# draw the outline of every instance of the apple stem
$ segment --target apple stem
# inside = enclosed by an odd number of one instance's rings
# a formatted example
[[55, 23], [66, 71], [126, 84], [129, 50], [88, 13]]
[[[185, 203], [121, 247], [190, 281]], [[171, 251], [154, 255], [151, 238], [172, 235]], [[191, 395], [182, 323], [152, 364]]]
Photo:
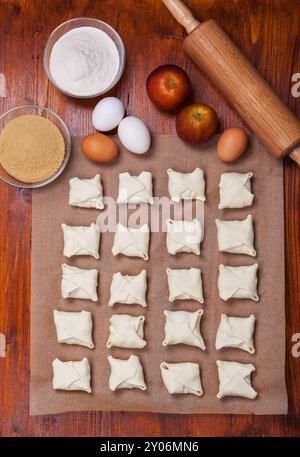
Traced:
[[199, 121], [199, 119], [200, 121], [202, 117], [202, 113], [198, 112], [197, 111], [194, 115], [195, 119]]
[[175, 84], [176, 83], [172, 80], [169, 80], [168, 83], [168, 87], [172, 89], [173, 87], [174, 89]]

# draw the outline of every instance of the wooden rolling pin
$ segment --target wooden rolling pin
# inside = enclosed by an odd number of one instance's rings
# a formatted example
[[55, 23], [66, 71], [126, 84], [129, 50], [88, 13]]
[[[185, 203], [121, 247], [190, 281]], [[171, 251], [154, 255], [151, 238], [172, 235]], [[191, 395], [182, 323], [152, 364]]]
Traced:
[[214, 20], [209, 20], [203, 23], [196, 20], [186, 5], [180, 0], [162, 0], [174, 17], [186, 30], [188, 34], [184, 41], [184, 49], [226, 98], [252, 130], [266, 146], [270, 153], [278, 159], [288, 155], [300, 165], [300, 121], [279, 98], [267, 83], [232, 41]]

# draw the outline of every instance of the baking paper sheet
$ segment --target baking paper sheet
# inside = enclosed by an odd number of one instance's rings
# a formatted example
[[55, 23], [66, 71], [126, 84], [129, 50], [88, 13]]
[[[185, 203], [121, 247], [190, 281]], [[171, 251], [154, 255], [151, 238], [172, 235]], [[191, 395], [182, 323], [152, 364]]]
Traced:
[[[215, 152], [216, 138], [206, 147], [189, 147], [174, 136], [158, 136], [153, 138], [151, 152], [143, 157], [121, 150], [119, 159], [111, 165], [101, 165], [88, 161], [80, 151], [80, 138], [73, 138], [73, 149], [69, 165], [61, 177], [51, 185], [33, 191], [32, 238], [31, 331], [31, 375], [30, 414], [35, 415], [81, 410], [144, 411], [171, 413], [206, 413], [287, 414], [287, 398], [285, 380], [284, 218], [283, 211], [283, 164], [269, 156], [255, 138], [251, 140], [250, 150], [237, 163], [229, 165], [221, 163]], [[100, 171], [105, 195], [117, 198], [119, 173], [125, 171], [136, 174], [143, 170], [152, 171], [154, 179], [154, 196], [167, 196], [167, 168], [184, 172], [191, 171], [198, 166], [204, 170], [206, 181], [206, 197], [204, 217], [205, 233], [200, 256], [192, 254], [169, 255], [166, 248], [165, 233], [151, 233], [149, 262], [122, 256], [113, 257], [111, 253], [113, 233], [102, 234], [99, 260], [87, 257], [64, 258], [61, 223], [72, 225], [90, 225], [100, 213], [96, 210], [68, 206], [69, 179], [75, 176], [88, 179]], [[217, 287], [218, 267], [220, 263], [231, 265], [250, 265], [256, 261], [259, 265], [259, 303], [248, 300], [232, 300], [226, 303], [219, 298]], [[164, 331], [164, 310], [197, 310], [201, 306], [205, 312], [200, 327], [207, 347], [206, 352], [194, 347], [181, 345], [163, 347]], [[256, 258], [218, 252], [215, 219], [241, 219], [252, 213], [254, 219]], [[255, 400], [236, 398], [217, 399], [218, 385], [216, 359], [253, 363], [257, 370], [252, 376], [252, 382], [259, 395]], [[90, 310], [93, 316], [95, 350], [57, 343], [53, 315], [54, 308], [65, 311]], [[243, 317], [254, 313], [257, 319], [255, 334], [255, 356], [236, 349], [215, 350], [215, 339], [221, 313]], [[200, 364], [204, 395], [199, 398], [192, 395], [170, 396], [162, 383], [159, 366], [162, 361], [173, 362], [191, 361]], [[85, 268], [98, 268], [100, 274], [99, 303], [84, 300], [62, 299], [60, 291], [61, 265], [67, 260], [69, 264]], [[109, 317], [114, 313], [127, 313], [146, 316], [145, 337], [148, 343], [145, 349], [137, 350], [114, 348], [108, 350], [105, 345], [109, 332]], [[52, 361], [56, 357], [66, 361], [88, 357], [92, 368], [92, 393], [56, 391], [52, 389]], [[145, 267], [148, 275], [148, 307], [121, 305], [108, 307], [110, 285], [113, 273], [136, 274]], [[255, 200], [252, 207], [241, 209], [218, 210], [220, 174], [227, 171], [253, 172], [252, 184]], [[165, 271], [167, 267], [174, 268], [201, 267], [205, 302], [202, 306], [192, 301], [178, 301], [173, 304], [168, 302], [167, 280]], [[148, 389], [144, 392], [134, 389], [111, 392], [108, 387], [109, 370], [107, 355], [126, 359], [132, 353], [140, 356]]]

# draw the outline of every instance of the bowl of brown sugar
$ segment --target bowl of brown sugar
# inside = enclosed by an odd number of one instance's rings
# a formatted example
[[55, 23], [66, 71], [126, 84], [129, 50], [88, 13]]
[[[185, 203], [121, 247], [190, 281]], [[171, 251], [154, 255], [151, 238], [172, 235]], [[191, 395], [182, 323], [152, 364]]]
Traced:
[[63, 120], [56, 114], [47, 108], [35, 105], [17, 107], [10, 110], [0, 116], [0, 179], [9, 184], [16, 187], [29, 188], [35, 188], [44, 186], [55, 180], [63, 171], [68, 161], [71, 149], [71, 138], [67, 127]]

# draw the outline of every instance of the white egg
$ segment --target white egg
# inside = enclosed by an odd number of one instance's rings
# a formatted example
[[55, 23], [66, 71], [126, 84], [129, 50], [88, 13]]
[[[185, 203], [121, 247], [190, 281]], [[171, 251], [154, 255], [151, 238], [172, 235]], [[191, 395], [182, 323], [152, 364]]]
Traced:
[[118, 128], [118, 135], [121, 142], [125, 148], [134, 153], [139, 154], [143, 154], [147, 152], [150, 146], [151, 140], [149, 129], [147, 127], [139, 118], [132, 116], [128, 116], [121, 121]]
[[96, 130], [100, 131], [105, 132], [112, 130], [119, 125], [120, 122], [123, 118], [125, 113], [125, 109], [122, 101], [115, 97], [106, 97], [98, 102], [93, 111], [92, 116], [92, 123]]

